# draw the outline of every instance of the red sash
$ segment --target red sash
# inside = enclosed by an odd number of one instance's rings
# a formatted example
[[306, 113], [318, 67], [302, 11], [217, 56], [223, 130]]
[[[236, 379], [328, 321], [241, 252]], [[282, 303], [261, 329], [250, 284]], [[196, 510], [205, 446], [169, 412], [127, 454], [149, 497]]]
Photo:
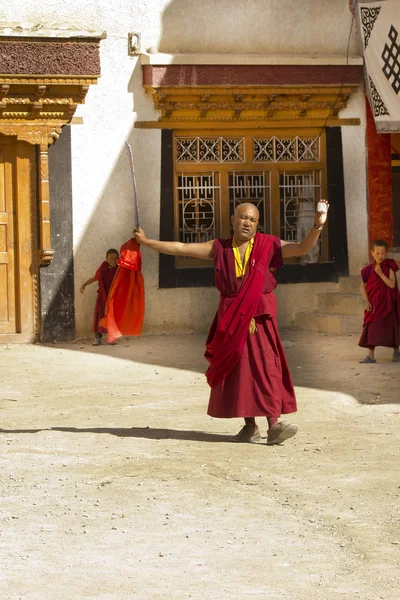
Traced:
[[108, 299], [104, 317], [99, 324], [108, 331], [108, 343], [122, 336], [139, 336], [142, 332], [145, 306], [144, 289], [144, 280], [141, 272], [142, 258], [139, 244], [133, 238], [121, 246], [117, 272], [108, 295]]
[[[221, 293], [220, 307], [211, 327], [207, 341], [205, 356], [210, 365], [206, 373], [207, 381], [212, 388], [229, 375], [238, 363], [244, 347], [249, 330], [251, 319], [256, 315], [263, 290], [266, 269], [268, 268], [271, 256], [271, 250], [275, 243], [276, 237], [257, 234], [255, 238], [253, 250], [250, 259], [247, 273], [237, 293], [232, 297], [224, 297], [223, 290], [219, 288]], [[220, 256], [222, 251], [221, 242], [217, 239], [214, 248], [214, 260], [217, 280], [219, 269], [224, 271], [228, 269], [224, 256]]]

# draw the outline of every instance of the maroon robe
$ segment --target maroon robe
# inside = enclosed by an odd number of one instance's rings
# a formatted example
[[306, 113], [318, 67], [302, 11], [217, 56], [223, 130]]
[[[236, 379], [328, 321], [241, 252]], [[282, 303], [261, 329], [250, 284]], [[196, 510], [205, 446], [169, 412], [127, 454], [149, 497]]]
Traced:
[[[208, 415], [219, 418], [264, 416], [275, 417], [296, 411], [296, 402], [294, 390], [282, 345], [279, 337], [276, 319], [276, 299], [273, 291], [277, 284], [271, 270], [283, 265], [280, 239], [272, 235], [256, 234], [246, 274], [240, 278], [236, 278], [232, 239], [214, 241], [214, 260], [216, 285], [221, 294], [219, 307], [208, 336], [205, 355], [210, 364], [206, 375], [211, 388]], [[255, 319], [257, 330], [253, 335], [249, 333], [251, 318]]]
[[[374, 269], [374, 262], [361, 269], [361, 276], [366, 288], [369, 301], [372, 306], [372, 311], [365, 310], [364, 317], [363, 330], [359, 342], [360, 347], [372, 348], [376, 346], [382, 346], [394, 348], [398, 347], [400, 343], [400, 295], [396, 278], [395, 283], [395, 288], [393, 289], [386, 285], [384, 281], [376, 273]], [[399, 269], [396, 263], [393, 259], [385, 259], [381, 264], [382, 272], [389, 278], [390, 268], [396, 273]]]
[[110, 290], [112, 282], [117, 271], [117, 266], [111, 267], [105, 260], [97, 270], [95, 274], [95, 280], [99, 282], [99, 287], [98, 287], [96, 303], [94, 313], [94, 318], [92, 327], [92, 331], [103, 334], [107, 333], [107, 330], [99, 325], [99, 321], [104, 317], [108, 294]]

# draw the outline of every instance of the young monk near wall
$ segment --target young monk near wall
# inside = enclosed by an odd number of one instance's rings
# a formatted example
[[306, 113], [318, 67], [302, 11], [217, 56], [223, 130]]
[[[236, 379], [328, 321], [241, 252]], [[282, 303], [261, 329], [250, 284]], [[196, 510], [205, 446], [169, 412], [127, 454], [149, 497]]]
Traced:
[[140, 244], [166, 254], [192, 257], [204, 259], [210, 258], [214, 261], [216, 285], [221, 294], [219, 307], [208, 336], [205, 355], [210, 364], [206, 374], [211, 390], [208, 413], [212, 417], [222, 418], [243, 417], [246, 423], [234, 440], [240, 442], [252, 442], [262, 438], [254, 417], [261, 416], [268, 417], [268, 444], [278, 444], [295, 435], [298, 429], [296, 425], [277, 421], [281, 415], [296, 412], [296, 402], [294, 390], [277, 327], [276, 316], [276, 298], [272, 292], [277, 284], [271, 270], [283, 266], [283, 257], [299, 256], [308, 253], [317, 241], [327, 217], [328, 204], [322, 200], [324, 211], [315, 213], [315, 224], [301, 242], [285, 242], [274, 236], [257, 233], [259, 210], [251, 203], [240, 204], [231, 218], [234, 235], [228, 239], [217, 239], [202, 243], [165, 242], [148, 239], [140, 228], [134, 235]]
[[400, 295], [395, 273], [399, 270], [395, 260], [387, 258], [388, 245], [384, 240], [377, 240], [372, 243], [371, 254], [374, 262], [361, 269], [361, 291], [366, 303], [362, 335], [359, 341], [359, 345], [369, 349], [369, 355], [359, 362], [367, 364], [376, 363], [374, 356], [375, 346], [384, 346], [393, 348], [393, 361], [400, 362], [400, 354], [399, 350], [400, 338]]
[[97, 270], [94, 276], [86, 281], [80, 288], [80, 292], [84, 293], [86, 286], [98, 281], [98, 288], [92, 330], [95, 334], [95, 339], [92, 345], [97, 346], [101, 345], [102, 335], [108, 333], [105, 328], [100, 326], [99, 321], [104, 317], [108, 294], [110, 290], [112, 282], [117, 271], [117, 264], [119, 257], [118, 251], [114, 249], [109, 249], [106, 254], [106, 259]]

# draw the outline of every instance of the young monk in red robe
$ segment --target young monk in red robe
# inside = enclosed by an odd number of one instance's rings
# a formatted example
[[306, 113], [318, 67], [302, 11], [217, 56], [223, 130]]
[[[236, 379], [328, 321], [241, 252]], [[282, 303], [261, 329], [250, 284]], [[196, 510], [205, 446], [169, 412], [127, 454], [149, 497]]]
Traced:
[[361, 270], [362, 281], [361, 286], [361, 291], [366, 303], [362, 335], [359, 341], [359, 345], [369, 349], [369, 355], [359, 362], [366, 364], [376, 363], [374, 355], [376, 346], [384, 346], [393, 348], [393, 361], [400, 362], [400, 353], [399, 349], [400, 339], [400, 295], [395, 273], [399, 270], [396, 262], [392, 259], [387, 258], [388, 247], [386, 242], [382, 240], [377, 240], [372, 243], [371, 255], [374, 261]]
[[102, 335], [107, 333], [107, 330], [100, 326], [99, 321], [104, 317], [108, 294], [110, 290], [112, 282], [117, 271], [117, 264], [119, 257], [118, 251], [114, 249], [109, 249], [106, 254], [106, 259], [97, 270], [94, 276], [86, 281], [80, 288], [80, 292], [84, 293], [86, 286], [98, 281], [98, 288], [92, 330], [95, 334], [95, 339], [92, 345], [97, 346], [101, 345]]
[[316, 212], [314, 225], [302, 242], [288, 242], [271, 235], [257, 233], [259, 212], [255, 205], [250, 203], [239, 204], [231, 218], [234, 235], [228, 239], [217, 239], [202, 243], [162, 242], [148, 239], [140, 228], [134, 235], [140, 244], [167, 254], [214, 260], [216, 285], [221, 294], [219, 307], [208, 336], [205, 355], [210, 364], [206, 374], [211, 390], [208, 412], [210, 416], [222, 418], [242, 417], [246, 421], [244, 426], [234, 440], [240, 442], [258, 441], [262, 437], [254, 417], [261, 416], [267, 417], [268, 426], [267, 443], [271, 445], [280, 443], [295, 435], [298, 429], [296, 425], [277, 420], [281, 415], [296, 412], [296, 402], [294, 390], [278, 331], [276, 319], [276, 300], [272, 292], [276, 285], [276, 281], [270, 270], [282, 266], [284, 257], [300, 256], [308, 253], [317, 241], [327, 217], [328, 204], [322, 200], [324, 211]]

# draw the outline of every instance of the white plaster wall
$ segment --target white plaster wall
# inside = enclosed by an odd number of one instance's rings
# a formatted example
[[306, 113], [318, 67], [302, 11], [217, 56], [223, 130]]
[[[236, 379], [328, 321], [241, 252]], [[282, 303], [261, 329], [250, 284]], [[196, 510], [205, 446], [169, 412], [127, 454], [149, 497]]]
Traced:
[[277, 317], [280, 328], [289, 328], [293, 326], [295, 315], [301, 312], [312, 312], [317, 310], [317, 294], [321, 293], [336, 292], [338, 288], [338, 284], [334, 282], [322, 282], [318, 283], [303, 283], [278, 285], [274, 293], [277, 297], [278, 313]]
[[[323, 53], [327, 54], [346, 53], [351, 20], [348, 0], [205, 0], [171, 0], [166, 7], [163, 16], [163, 28], [159, 42], [159, 49], [163, 52], [268, 53]], [[355, 39], [353, 35], [351, 47], [351, 52], [355, 47]]]
[[[84, 296], [79, 294], [79, 285], [93, 275], [109, 247], [118, 247], [130, 237], [133, 221], [130, 173], [124, 146], [125, 141], [131, 142], [134, 153], [141, 221], [149, 237], [159, 237], [160, 163], [161, 136], [158, 130], [134, 130], [134, 120], [154, 120], [158, 117], [141, 84], [141, 71], [138, 59], [127, 55], [127, 36], [129, 31], [140, 31], [144, 48], [155, 46], [166, 52], [305, 53], [346, 54], [351, 18], [347, 0], [304, 0], [300, 3], [289, 0], [145, 0], [69, 0], [65, 4], [55, 0], [14, 0], [0, 7], [0, 20], [4, 22], [32, 22], [53, 27], [59, 25], [76, 29], [106, 30], [107, 38], [100, 43], [102, 76], [98, 85], [90, 89], [84, 106], [80, 107], [77, 114], [83, 117], [84, 125], [72, 125], [73, 210], [76, 298], [76, 324], [77, 338], [89, 336], [96, 293], [95, 284], [87, 289]], [[147, 306], [145, 332], [205, 331], [217, 304], [217, 292], [212, 289], [198, 289], [158, 290], [158, 259], [156, 254], [144, 248], [144, 270]], [[348, 224], [352, 225], [355, 212], [360, 226], [356, 237], [349, 236], [352, 269], [357, 270], [361, 255], [357, 245], [364, 242], [365, 180], [364, 127], [343, 129]], [[282, 306], [280, 312], [281, 322], [289, 324], [293, 314], [289, 286], [281, 286]], [[362, 111], [362, 95], [351, 102], [344, 116], [359, 116]], [[355, 51], [354, 34], [349, 51]], [[296, 304], [300, 287], [296, 287]]]
[[340, 114], [341, 117], [356, 117], [361, 119], [361, 125], [356, 127], [342, 127], [342, 137], [345, 193], [346, 203], [346, 218], [349, 264], [349, 275], [359, 275], [361, 269], [368, 261], [368, 217], [367, 192], [366, 132], [366, 112], [365, 97], [361, 88], [358, 92], [352, 95], [345, 111]]

